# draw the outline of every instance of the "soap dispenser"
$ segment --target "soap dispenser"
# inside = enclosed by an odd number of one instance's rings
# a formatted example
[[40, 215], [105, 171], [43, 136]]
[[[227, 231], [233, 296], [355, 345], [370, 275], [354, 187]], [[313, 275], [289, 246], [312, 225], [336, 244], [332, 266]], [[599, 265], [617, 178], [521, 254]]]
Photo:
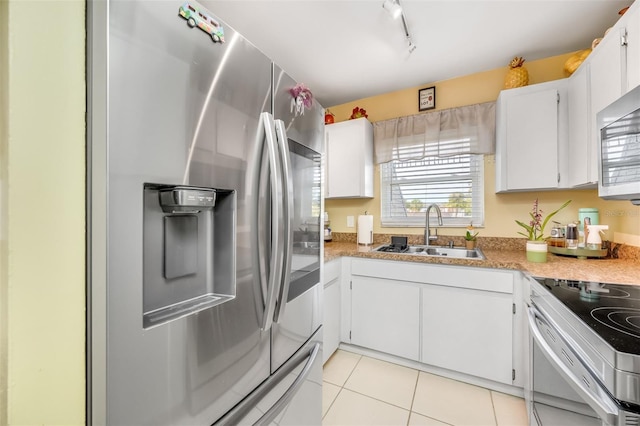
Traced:
[[586, 244], [588, 249], [593, 250], [600, 250], [602, 246], [602, 241], [601, 234], [604, 230], [608, 230], [608, 225], [588, 225], [588, 231]]

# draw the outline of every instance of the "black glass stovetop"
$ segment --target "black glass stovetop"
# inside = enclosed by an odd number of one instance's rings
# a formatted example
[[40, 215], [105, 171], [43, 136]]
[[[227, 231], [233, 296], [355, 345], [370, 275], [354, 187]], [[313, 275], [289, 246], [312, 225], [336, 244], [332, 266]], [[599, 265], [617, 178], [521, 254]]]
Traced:
[[560, 280], [549, 278], [535, 278], [540, 283], [602, 338], [617, 351], [631, 354], [640, 355], [640, 286], [620, 284], [612, 284], [596, 282], [564, 280]]

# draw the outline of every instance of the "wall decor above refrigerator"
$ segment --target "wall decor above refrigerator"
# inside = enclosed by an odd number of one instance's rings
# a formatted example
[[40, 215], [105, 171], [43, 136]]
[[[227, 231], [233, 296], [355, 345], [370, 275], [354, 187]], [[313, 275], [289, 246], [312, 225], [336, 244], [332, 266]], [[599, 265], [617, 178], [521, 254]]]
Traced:
[[319, 424], [321, 420], [322, 348], [321, 221], [322, 203], [321, 162], [325, 114], [318, 102], [302, 102], [303, 112], [291, 107], [291, 90], [299, 84], [215, 14], [207, 2], [89, 1], [88, 6], [88, 106], [89, 252], [88, 269], [87, 423], [115, 425], [260, 424]]

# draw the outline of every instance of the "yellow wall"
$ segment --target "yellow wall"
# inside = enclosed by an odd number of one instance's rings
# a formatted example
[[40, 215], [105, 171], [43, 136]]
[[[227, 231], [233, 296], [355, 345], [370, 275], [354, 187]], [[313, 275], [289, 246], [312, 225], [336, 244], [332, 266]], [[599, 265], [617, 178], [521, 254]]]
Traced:
[[[627, 201], [606, 201], [599, 198], [595, 190], [547, 191], [507, 194], [495, 194], [495, 165], [494, 156], [485, 156], [485, 226], [480, 231], [480, 236], [509, 237], [518, 237], [517, 232], [521, 230], [513, 220], [527, 220], [534, 199], [539, 198], [542, 209], [548, 212], [553, 211], [565, 201], [571, 199], [572, 203], [554, 218], [561, 222], [577, 220], [579, 207], [595, 207], [599, 209], [600, 223], [610, 225], [611, 232], [606, 235], [612, 238], [614, 231], [640, 235], [640, 209]], [[374, 122], [402, 116], [418, 114], [417, 95], [420, 88], [436, 86], [436, 109], [444, 109], [496, 100], [502, 87], [507, 66], [498, 69], [420, 86], [359, 100], [328, 108], [335, 116], [337, 122], [347, 120], [355, 106], [366, 109], [370, 121]], [[382, 228], [380, 222], [380, 180], [379, 167], [375, 166], [375, 180], [374, 199], [325, 200], [325, 209], [329, 214], [332, 230], [336, 232], [355, 232], [355, 228], [347, 228], [347, 216], [356, 216], [367, 211], [374, 216], [374, 233], [387, 233], [421, 234], [423, 230], [419, 228]], [[563, 78], [563, 64], [572, 53], [524, 63], [530, 74], [530, 85]], [[445, 235], [463, 235], [464, 229], [450, 228], [439, 232]]]
[[85, 231], [85, 4], [83, 0], [39, 1], [1, 0], [0, 5], [0, 109], [1, 199], [0, 219], [2, 243], [0, 289], [0, 424], [19, 425], [52, 424], [68, 425], [83, 424], [85, 417]]
[[7, 335], [8, 330], [7, 299], [8, 276], [7, 225], [7, 145], [8, 135], [7, 128], [8, 118], [8, 70], [6, 65], [8, 56], [8, 3], [0, 0], [0, 425], [5, 425], [7, 421], [7, 358], [8, 354]]

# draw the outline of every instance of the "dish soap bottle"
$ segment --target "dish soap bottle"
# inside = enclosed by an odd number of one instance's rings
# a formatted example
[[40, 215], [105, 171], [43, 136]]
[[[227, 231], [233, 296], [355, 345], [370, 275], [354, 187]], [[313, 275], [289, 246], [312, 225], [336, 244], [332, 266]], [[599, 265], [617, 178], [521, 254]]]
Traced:
[[602, 243], [601, 234], [604, 230], [608, 230], [608, 225], [590, 225], [588, 227], [587, 244], [587, 248], [591, 250], [600, 250], [602, 247]]

